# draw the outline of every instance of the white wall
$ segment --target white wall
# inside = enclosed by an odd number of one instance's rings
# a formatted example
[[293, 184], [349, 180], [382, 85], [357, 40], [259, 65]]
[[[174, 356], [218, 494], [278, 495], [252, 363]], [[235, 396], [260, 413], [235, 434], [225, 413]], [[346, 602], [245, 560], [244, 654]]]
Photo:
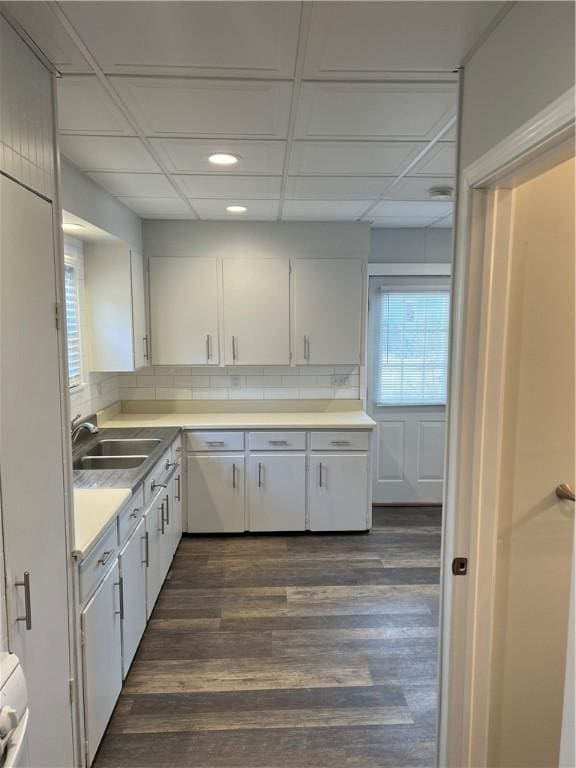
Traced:
[[94, 182], [62, 156], [61, 161], [61, 201], [62, 209], [77, 216], [124, 241], [140, 252], [142, 248], [142, 223], [139, 217], [119, 201]]
[[465, 168], [574, 85], [575, 79], [574, 48], [574, 4], [570, 2], [518, 2], [463, 69], [462, 128], [460, 143], [461, 167]]
[[371, 232], [369, 263], [449, 263], [452, 259], [452, 229], [411, 229], [407, 228], [396, 229], [374, 228]]

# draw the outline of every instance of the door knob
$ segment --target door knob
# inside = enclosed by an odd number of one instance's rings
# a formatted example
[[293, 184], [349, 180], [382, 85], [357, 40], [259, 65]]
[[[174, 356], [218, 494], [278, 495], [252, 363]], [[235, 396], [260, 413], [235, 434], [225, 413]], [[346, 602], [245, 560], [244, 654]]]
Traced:
[[564, 500], [575, 501], [576, 499], [575, 493], [572, 487], [567, 483], [561, 483], [556, 487], [555, 492], [558, 499]]

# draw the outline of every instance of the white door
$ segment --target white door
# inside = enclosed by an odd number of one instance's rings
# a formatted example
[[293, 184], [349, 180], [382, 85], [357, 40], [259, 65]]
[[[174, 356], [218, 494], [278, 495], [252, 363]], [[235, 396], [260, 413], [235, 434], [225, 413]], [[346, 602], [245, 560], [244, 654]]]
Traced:
[[182, 467], [180, 464], [176, 470], [171, 482], [171, 491], [172, 537], [172, 551], [174, 555], [182, 536], [183, 524], [183, 509], [182, 494], [183, 490], [182, 471]]
[[306, 526], [305, 516], [306, 500], [306, 456], [296, 454], [251, 454], [248, 460], [248, 518], [250, 531], [304, 531]]
[[162, 585], [162, 546], [161, 542], [162, 534], [163, 502], [160, 495], [145, 514], [147, 541], [146, 557], [147, 561], [146, 576], [146, 593], [147, 619], [151, 615]]
[[122, 634], [122, 648], [123, 678], [127, 674], [146, 626], [146, 540], [145, 521], [143, 518], [121, 551], [119, 557], [120, 573], [122, 581], [123, 603]]
[[[2, 508], [8, 619], [7, 629], [9, 650], [19, 656], [27, 683], [30, 710], [29, 739], [31, 764], [59, 768], [73, 765], [72, 724], [68, 682], [71, 676], [69, 657], [67, 573], [68, 554], [65, 529], [63, 465], [58, 341], [55, 320], [55, 271], [52, 211], [51, 204], [0, 175], [0, 255], [0, 356], [0, 436]], [[26, 614], [24, 579], [25, 571], [29, 573], [31, 628], [18, 619]]]
[[310, 531], [366, 530], [368, 526], [368, 456], [364, 454], [313, 454], [310, 460], [309, 489]]
[[[104, 580], [81, 614], [81, 626], [83, 645], [84, 703], [87, 761], [91, 764], [114, 708], [122, 687], [121, 627], [120, 610], [120, 592], [119, 571], [117, 563]], [[42, 761], [32, 765], [45, 765]]]
[[187, 465], [188, 531], [192, 533], [215, 533], [242, 532], [246, 529], [244, 509], [244, 455], [206, 455], [188, 456]]
[[360, 364], [360, 352], [362, 301], [362, 265], [360, 259], [297, 259], [295, 265], [294, 298], [295, 324], [295, 359], [298, 364]]
[[146, 323], [144, 277], [144, 268], [142, 255], [134, 251], [130, 251], [132, 303], [133, 339], [134, 357], [134, 368], [138, 369], [148, 364], [149, 345], [147, 336]]
[[263, 365], [290, 364], [290, 265], [288, 259], [228, 259], [223, 262], [224, 355], [226, 365]]
[[488, 734], [488, 766], [558, 766], [563, 707], [574, 525], [574, 502], [559, 499], [554, 491], [559, 483], [575, 484], [575, 301], [574, 182], [576, 165], [572, 159], [514, 189], [509, 275], [509, 297], [507, 331], [506, 372], [500, 490], [498, 501], [494, 629], [491, 680], [491, 719]]
[[[369, 287], [368, 357], [368, 413], [377, 423], [373, 446], [373, 503], [378, 504], [441, 504], [443, 490], [445, 429], [445, 405], [447, 373], [449, 312], [448, 284], [445, 278], [401, 278], [371, 277]], [[426, 305], [426, 296], [434, 298], [437, 293], [441, 307], [433, 312]], [[435, 382], [441, 382], [440, 404], [432, 403], [435, 397]], [[406, 404], [394, 404], [400, 400], [406, 400]], [[389, 296], [394, 296], [393, 302], [389, 303]], [[401, 304], [398, 297], [404, 297]]]
[[159, 257], [150, 259], [150, 298], [152, 349], [153, 360], [155, 365], [202, 365], [219, 364], [217, 262], [214, 258]]

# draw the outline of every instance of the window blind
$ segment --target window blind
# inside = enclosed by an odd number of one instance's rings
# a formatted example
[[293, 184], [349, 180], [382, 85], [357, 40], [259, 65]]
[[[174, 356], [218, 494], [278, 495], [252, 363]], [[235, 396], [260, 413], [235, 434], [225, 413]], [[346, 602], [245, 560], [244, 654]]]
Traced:
[[76, 266], [66, 262], [65, 267], [65, 306], [68, 350], [68, 364], [69, 386], [71, 388], [82, 384], [81, 358], [80, 315], [79, 308], [77, 271]]
[[449, 335], [449, 313], [450, 295], [448, 290], [414, 290], [410, 291], [382, 289], [375, 295], [376, 344], [374, 366], [374, 403], [381, 406], [418, 405], [440, 405], [446, 403]]

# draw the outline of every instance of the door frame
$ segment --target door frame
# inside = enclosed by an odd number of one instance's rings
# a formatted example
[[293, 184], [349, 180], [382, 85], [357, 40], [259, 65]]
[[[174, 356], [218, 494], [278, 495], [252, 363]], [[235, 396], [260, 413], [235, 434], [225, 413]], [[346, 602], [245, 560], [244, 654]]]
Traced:
[[[501, 457], [503, 401], [510, 274], [510, 252], [514, 187], [574, 155], [575, 102], [576, 88], [572, 88], [460, 173], [455, 239], [454, 276], [452, 294], [451, 362], [448, 403], [442, 550], [437, 765], [447, 768], [486, 765], [489, 708], [492, 623], [495, 593], [496, 515]], [[456, 579], [450, 571], [453, 557], [468, 557], [468, 576]]]

